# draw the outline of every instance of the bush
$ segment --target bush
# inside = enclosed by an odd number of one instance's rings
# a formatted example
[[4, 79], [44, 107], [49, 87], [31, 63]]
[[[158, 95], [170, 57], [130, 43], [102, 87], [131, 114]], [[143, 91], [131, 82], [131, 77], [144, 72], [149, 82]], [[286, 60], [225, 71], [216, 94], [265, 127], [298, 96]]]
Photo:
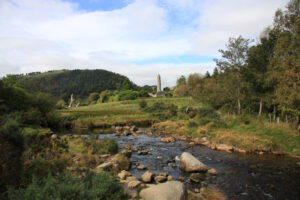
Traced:
[[22, 136], [20, 133], [20, 124], [15, 120], [9, 117], [4, 124], [0, 124], [0, 145], [1, 149], [0, 164], [0, 193], [4, 192], [7, 186], [14, 186], [19, 184], [22, 170], [22, 156], [24, 149], [24, 141]]
[[139, 102], [139, 106], [141, 109], [145, 109], [147, 107], [147, 103], [144, 99]]
[[20, 199], [25, 200], [49, 200], [54, 199], [75, 200], [79, 200], [83, 199], [90, 200], [94, 200], [98, 199], [101, 200], [120, 199], [118, 200], [126, 199], [122, 187], [119, 182], [117, 178], [107, 173], [103, 172], [99, 174], [88, 172], [85, 177], [81, 180], [68, 174], [58, 177], [54, 177], [50, 175], [47, 178], [41, 179], [34, 177], [32, 183], [28, 186], [26, 188], [17, 190], [15, 189], [10, 189], [7, 194], [7, 199], [10, 200]]
[[58, 109], [64, 109], [66, 106], [66, 102], [63, 100], [59, 100], [58, 102], [57, 100], [56, 107]]
[[97, 101], [100, 97], [99, 93], [90, 93], [90, 94], [88, 98], [90, 104], [96, 103]]
[[171, 118], [177, 116], [178, 107], [177, 106], [173, 104], [169, 104], [162, 102], [156, 102], [151, 106], [150, 106], [145, 110], [148, 112], [153, 116], [156, 117], [161, 120], [166, 120]]
[[31, 160], [24, 170], [24, 180], [22, 180], [26, 183], [30, 182], [33, 176], [37, 177], [38, 178], [43, 178], [47, 177], [48, 174], [54, 175], [58, 175], [63, 173], [65, 170], [67, 166], [67, 164], [65, 161], [58, 159], [48, 160], [41, 158], [37, 158], [32, 160]]
[[113, 139], [106, 138], [102, 140], [98, 140], [93, 138], [90, 138], [85, 140], [85, 146], [86, 146], [90, 149], [92, 154], [113, 154], [117, 153], [118, 149], [118, 145], [116, 141]]
[[118, 99], [119, 101], [130, 100], [134, 100], [138, 98], [138, 92], [130, 90], [124, 90], [126, 91], [121, 91], [118, 95]]
[[226, 128], [227, 126], [227, 124], [222, 120], [220, 116], [217, 112], [216, 110], [211, 107], [202, 107], [197, 110], [198, 121], [197, 119], [197, 124], [201, 126], [209, 124], [211, 128]]
[[220, 116], [216, 111], [214, 108], [210, 107], [202, 107], [197, 110], [197, 114], [199, 118], [205, 117], [213, 119], [219, 119], [220, 117]]

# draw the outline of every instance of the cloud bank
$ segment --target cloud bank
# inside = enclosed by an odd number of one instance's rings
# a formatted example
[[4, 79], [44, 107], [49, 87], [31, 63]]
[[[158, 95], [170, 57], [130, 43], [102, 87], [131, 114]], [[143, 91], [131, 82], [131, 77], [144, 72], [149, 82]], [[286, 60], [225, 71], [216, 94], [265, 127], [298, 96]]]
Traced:
[[180, 75], [187, 75], [191, 73], [204, 73], [213, 69], [215, 63], [204, 60], [197, 63], [186, 60], [184, 63], [175, 61], [161, 62], [152, 62], [141, 64], [145, 59], [149, 61], [164, 57], [173, 57], [185, 55], [196, 55], [209, 58], [218, 57], [218, 49], [223, 48], [229, 37], [235, 37], [239, 35], [253, 39], [257, 39], [261, 31], [267, 26], [271, 25], [274, 13], [279, 8], [283, 8], [289, 0], [154, 0], [132, 0], [120, 8], [109, 10], [97, 10], [89, 11], [81, 9], [80, 2], [57, 0], [1, 0], [0, 5], [0, 76], [12, 73], [26, 73], [34, 71], [44, 71], [56, 69], [75, 69], [98, 68], [110, 70], [125, 75], [138, 84], [155, 84], [155, 77], [160, 72], [164, 86], [172, 86]]

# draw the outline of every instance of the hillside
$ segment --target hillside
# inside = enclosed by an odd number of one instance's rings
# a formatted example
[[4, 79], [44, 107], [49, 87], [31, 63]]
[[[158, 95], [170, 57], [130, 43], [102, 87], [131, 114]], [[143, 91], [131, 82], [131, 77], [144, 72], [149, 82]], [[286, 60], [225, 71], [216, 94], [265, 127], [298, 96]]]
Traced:
[[18, 80], [25, 89], [32, 92], [43, 92], [51, 94], [56, 97], [61, 99], [65, 99], [69, 98], [72, 93], [78, 98], [82, 98], [87, 96], [93, 92], [100, 92], [106, 90], [113, 90], [118, 89], [124, 87], [134, 87], [134, 83], [130, 82], [128, 78], [119, 74], [104, 70], [98, 69], [94, 70], [69, 70], [51, 71], [43, 73], [32, 73], [25, 75], [19, 76]]

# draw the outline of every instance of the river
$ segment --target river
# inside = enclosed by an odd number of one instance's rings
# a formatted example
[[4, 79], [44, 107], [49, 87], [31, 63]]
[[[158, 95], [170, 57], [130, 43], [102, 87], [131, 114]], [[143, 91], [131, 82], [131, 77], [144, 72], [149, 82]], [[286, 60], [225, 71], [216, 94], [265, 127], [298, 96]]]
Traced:
[[[247, 155], [236, 153], [230, 153], [213, 150], [207, 147], [199, 145], [190, 146], [187, 142], [181, 141], [176, 141], [172, 143], [164, 143], [160, 141], [160, 137], [141, 134], [137, 136], [120, 136], [113, 134], [99, 134], [98, 138], [112, 138], [116, 140], [121, 148], [126, 144], [130, 144], [138, 147], [142, 150], [149, 150], [152, 154], [144, 155], [139, 155], [138, 152], [133, 152], [131, 159], [132, 165], [130, 172], [138, 178], [146, 171], [144, 170], [139, 170], [135, 167], [139, 164], [147, 166], [149, 170], [159, 173], [166, 172], [176, 179], [182, 176], [186, 178], [185, 184], [191, 191], [195, 188], [199, 188], [203, 185], [214, 186], [223, 192], [229, 199], [248, 200], [293, 200], [300, 199], [300, 159], [292, 158], [286, 156], [264, 155]], [[178, 156], [183, 152], [189, 152], [209, 167], [214, 168], [219, 172], [216, 176], [210, 175], [203, 175], [203, 183], [193, 183], [188, 179], [189, 174], [180, 170], [176, 156]]]

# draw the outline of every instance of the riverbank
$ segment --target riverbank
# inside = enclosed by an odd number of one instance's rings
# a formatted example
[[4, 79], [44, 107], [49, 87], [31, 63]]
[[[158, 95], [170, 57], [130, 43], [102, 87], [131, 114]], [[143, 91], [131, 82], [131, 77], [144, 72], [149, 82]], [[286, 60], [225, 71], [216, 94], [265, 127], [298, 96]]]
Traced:
[[155, 134], [160, 135], [171, 136], [177, 139], [187, 141], [192, 145], [198, 144], [207, 146], [212, 149], [230, 152], [234, 152], [263, 155], [264, 154], [287, 155], [300, 158], [300, 140], [299, 133], [293, 130], [285, 124], [276, 124], [264, 122], [253, 122], [250, 124], [238, 124], [230, 126], [227, 128], [213, 128], [208, 125], [207, 126], [189, 127], [189, 120], [182, 120], [180, 121], [171, 121], [159, 122], [152, 125]]
[[[264, 118], [259, 119], [255, 116], [245, 116], [223, 115], [221, 113], [208, 109], [204, 107], [201, 112], [196, 110], [202, 107], [190, 98], [148, 98], [136, 100], [95, 104], [92, 105], [66, 109], [60, 111], [61, 115], [67, 118], [71, 118], [72, 128], [104, 128], [116, 126], [120, 126], [135, 125], [141, 127], [152, 127], [158, 135], [162, 134], [175, 136], [173, 137], [182, 136], [189, 138], [190, 144], [198, 144], [205, 145], [213, 149], [224, 150], [230, 152], [250, 153], [255, 154], [271, 154], [281, 155], [300, 156], [300, 134], [286, 123], [270, 123]], [[162, 102], [168, 105], [172, 104], [177, 106], [177, 114], [166, 119], [160, 118], [163, 113], [159, 113], [155, 115], [145, 109], [141, 109], [139, 105], [141, 101], [145, 101], [148, 107], [152, 106], [156, 103], [160, 104]], [[168, 113], [168, 110], [162, 112]]]
[[[149, 126], [155, 122], [161, 121], [158, 118], [154, 117], [150, 114], [140, 109], [139, 104], [141, 99], [137, 100], [126, 101], [103, 103], [95, 104], [87, 106], [83, 106], [75, 108], [69, 108], [58, 111], [62, 116], [71, 119], [71, 126], [74, 128], [105, 128], [110, 127], [116, 125], [130, 125], [145, 126]], [[161, 98], [145, 98], [144, 100], [149, 104], [153, 104], [161, 101], [180, 106], [188, 105], [192, 102], [190, 97], [170, 98], [163, 97]]]

